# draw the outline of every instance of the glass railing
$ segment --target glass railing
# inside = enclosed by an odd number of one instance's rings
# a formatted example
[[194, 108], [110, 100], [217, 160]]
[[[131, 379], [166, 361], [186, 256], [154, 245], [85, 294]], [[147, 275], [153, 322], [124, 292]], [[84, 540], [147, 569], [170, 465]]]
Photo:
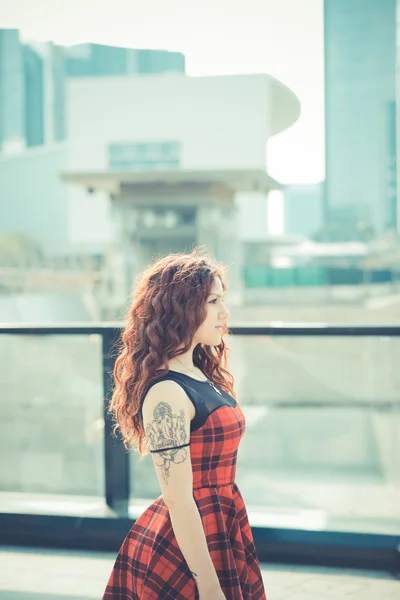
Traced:
[[1, 400], [0, 451], [3, 458], [0, 462], [0, 509], [6, 505], [15, 510], [30, 508], [37, 512], [46, 512], [52, 506], [55, 511], [64, 505], [63, 512], [72, 504], [75, 498], [104, 498], [104, 440], [102, 338], [99, 334], [67, 335], [62, 334], [46, 335], [24, 335], [6, 334], [0, 336], [0, 361], [2, 366], [0, 377]]
[[[256, 528], [329, 532], [347, 532], [395, 536], [400, 535], [400, 381], [400, 327], [347, 327], [347, 326], [304, 325], [232, 327], [230, 368], [235, 378], [235, 386], [246, 420], [246, 430], [239, 449], [236, 481], [246, 502], [251, 524]], [[119, 334], [119, 325], [26, 327], [3, 327], [0, 331], [1, 447], [0, 476], [0, 513], [110, 516], [135, 517], [161, 493], [150, 454], [141, 462], [137, 454], [127, 455], [119, 441], [110, 435], [112, 423], [105, 412], [113, 365], [112, 346]]]
[[[400, 534], [400, 523], [398, 516], [400, 500], [400, 372], [397, 367], [400, 357], [400, 339], [395, 337], [371, 337], [257, 336], [248, 335], [231, 339], [232, 352], [231, 369], [234, 376], [238, 398], [246, 418], [247, 427], [239, 449], [237, 481], [248, 508], [252, 524], [268, 526], [374, 532]], [[140, 461], [133, 455], [131, 461], [131, 498], [138, 502], [138, 512], [147, 498], [154, 498], [160, 493], [151, 458]]]

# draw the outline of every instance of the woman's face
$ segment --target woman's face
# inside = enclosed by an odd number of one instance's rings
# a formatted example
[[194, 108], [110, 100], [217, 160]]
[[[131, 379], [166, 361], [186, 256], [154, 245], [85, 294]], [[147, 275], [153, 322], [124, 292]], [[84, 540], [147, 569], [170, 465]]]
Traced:
[[219, 277], [215, 277], [210, 292], [210, 294], [206, 301], [206, 318], [196, 332], [195, 337], [196, 346], [199, 343], [211, 346], [216, 346], [220, 344], [222, 340], [222, 336], [225, 326], [230, 314], [224, 303], [224, 292], [221, 281]]

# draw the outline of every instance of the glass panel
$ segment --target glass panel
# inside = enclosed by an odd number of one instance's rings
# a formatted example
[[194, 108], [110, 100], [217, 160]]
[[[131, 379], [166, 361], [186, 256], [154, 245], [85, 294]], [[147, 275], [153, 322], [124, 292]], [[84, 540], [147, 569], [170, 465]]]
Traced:
[[104, 443], [102, 357], [101, 336], [95, 335], [26, 335], [0, 335], [1, 387], [0, 452], [4, 459], [0, 463], [0, 485], [2, 504], [9, 496], [16, 499], [21, 492], [39, 495], [45, 503], [48, 494], [104, 496]]
[[[389, 533], [400, 533], [398, 510], [400, 503], [400, 447], [399, 374], [400, 342], [397, 338], [326, 337], [282, 337], [236, 336], [230, 342], [232, 349], [230, 367], [235, 379], [235, 386], [247, 423], [246, 432], [239, 448], [237, 482], [246, 502], [252, 524], [311, 529], [329, 529]], [[160, 492], [150, 456], [140, 463], [135, 457], [132, 462], [132, 494], [138, 498], [159, 496]]]

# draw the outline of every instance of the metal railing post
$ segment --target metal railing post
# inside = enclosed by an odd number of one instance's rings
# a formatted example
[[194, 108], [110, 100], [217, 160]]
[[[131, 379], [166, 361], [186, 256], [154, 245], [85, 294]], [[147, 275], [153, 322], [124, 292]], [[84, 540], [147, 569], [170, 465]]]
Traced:
[[119, 330], [108, 329], [104, 329], [102, 336], [103, 383], [104, 395], [104, 442], [105, 460], [104, 464], [105, 470], [105, 492], [106, 502], [109, 507], [120, 516], [128, 516], [130, 487], [129, 474], [129, 456], [122, 443], [121, 439], [113, 434], [113, 420], [108, 411], [108, 406], [112, 392], [113, 376], [113, 371], [115, 362], [115, 358], [111, 356], [112, 345], [119, 334]]

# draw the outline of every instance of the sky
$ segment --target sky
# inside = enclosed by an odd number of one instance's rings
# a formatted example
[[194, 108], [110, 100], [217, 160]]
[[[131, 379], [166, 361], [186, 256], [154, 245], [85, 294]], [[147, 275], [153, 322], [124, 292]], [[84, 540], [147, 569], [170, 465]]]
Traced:
[[312, 183], [324, 180], [323, 12], [323, 0], [67, 0], [0, 0], [0, 27], [14, 27], [20, 29], [24, 40], [51, 41], [65, 45], [83, 42], [92, 42], [139, 48], [155, 48], [180, 51], [186, 55], [187, 74], [193, 76], [245, 73], [267, 73], [277, 78], [293, 90], [300, 99], [302, 113], [299, 121], [288, 130], [271, 139], [268, 146], [268, 173], [282, 183]]

